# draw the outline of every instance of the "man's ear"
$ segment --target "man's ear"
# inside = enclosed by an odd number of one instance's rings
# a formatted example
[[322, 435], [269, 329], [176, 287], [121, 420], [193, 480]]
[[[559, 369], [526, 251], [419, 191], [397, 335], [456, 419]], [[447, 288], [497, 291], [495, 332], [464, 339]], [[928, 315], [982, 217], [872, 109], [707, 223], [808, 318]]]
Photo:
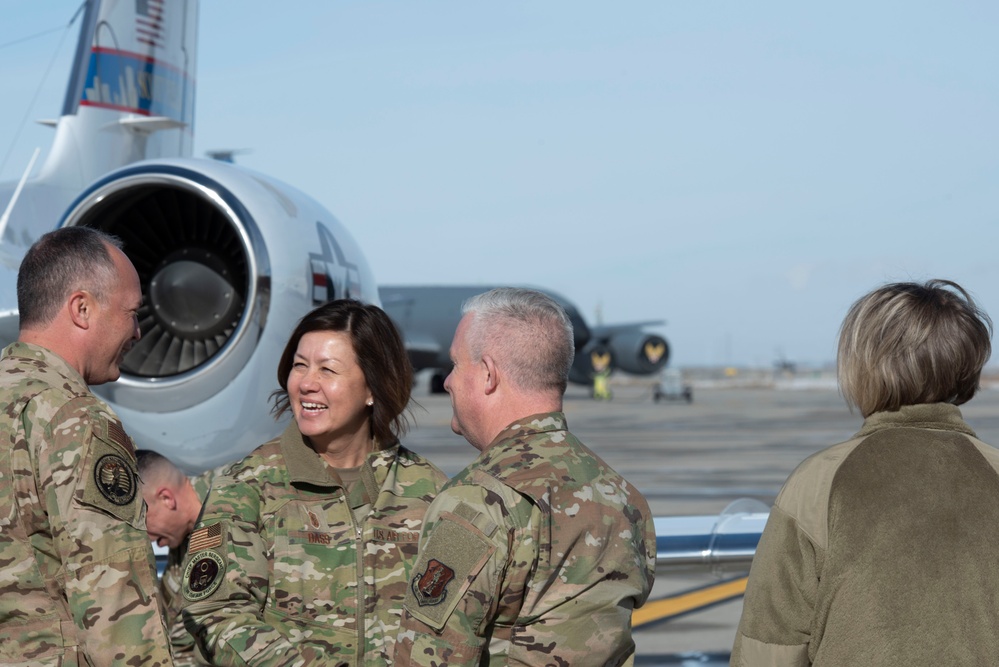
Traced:
[[173, 511], [177, 509], [177, 500], [175, 495], [169, 488], [163, 487], [158, 490], [156, 495], [157, 501], [163, 504], [169, 510]]
[[89, 292], [82, 290], [78, 290], [70, 295], [68, 302], [69, 314], [74, 325], [82, 329], [90, 329], [90, 319], [93, 312], [93, 297]]
[[498, 370], [494, 359], [489, 355], [483, 355], [480, 363], [483, 365], [485, 372], [485, 393], [488, 395], [493, 393], [498, 389], [499, 381]]

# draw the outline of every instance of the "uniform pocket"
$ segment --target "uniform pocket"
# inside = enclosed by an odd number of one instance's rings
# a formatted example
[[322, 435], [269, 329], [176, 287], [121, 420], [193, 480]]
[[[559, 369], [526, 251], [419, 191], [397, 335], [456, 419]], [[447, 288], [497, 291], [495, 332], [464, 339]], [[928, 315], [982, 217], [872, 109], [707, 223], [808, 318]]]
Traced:
[[[6, 667], [50, 667], [57, 665], [64, 667], [75, 667], [81, 664], [78, 647], [75, 638], [74, 626], [68, 621], [61, 621], [57, 615], [50, 615], [39, 618], [34, 618], [24, 622], [8, 621], [4, 623], [4, 641], [0, 642], [0, 663]], [[68, 632], [64, 634], [62, 628], [68, 625]], [[32, 659], [25, 659], [29, 654]]]
[[[273, 527], [274, 547], [269, 597], [269, 605], [277, 612], [304, 622], [323, 624], [344, 622], [346, 616], [352, 626], [357, 604], [357, 549], [353, 527], [346, 521], [329, 521], [328, 513], [321, 507], [311, 507], [303, 512], [293, 504], [288, 506], [277, 519]], [[316, 517], [315, 525], [301, 521], [302, 515]]]

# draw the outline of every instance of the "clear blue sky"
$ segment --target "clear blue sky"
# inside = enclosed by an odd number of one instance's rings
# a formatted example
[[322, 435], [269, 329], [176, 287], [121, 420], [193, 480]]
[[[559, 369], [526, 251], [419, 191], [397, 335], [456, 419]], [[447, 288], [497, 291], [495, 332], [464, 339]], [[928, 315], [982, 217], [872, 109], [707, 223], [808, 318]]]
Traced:
[[[999, 321], [999, 4], [983, 2], [854, 2], [827, 4], [784, 2], [567, 1], [480, 3], [298, 0], [283, 4], [258, 0], [202, 0], [195, 153], [216, 148], [248, 148], [238, 162], [293, 184], [322, 202], [352, 230], [382, 283], [506, 283], [544, 285], [573, 299], [591, 322], [599, 307], [606, 323], [663, 318], [676, 364], [770, 364], [778, 355], [807, 364], [832, 360], [837, 328], [851, 301], [884, 281], [946, 277], [962, 282]], [[57, 115], [77, 30], [75, 26], [58, 49], [61, 32], [0, 49], [0, 160], [6, 155], [20, 121]], [[0, 44], [66, 23], [78, 4], [74, 1], [3, 0]], [[17, 138], [0, 180], [17, 179], [35, 145], [48, 148], [52, 131], [29, 124]], [[34, 106], [28, 106], [54, 53], [56, 61]]]

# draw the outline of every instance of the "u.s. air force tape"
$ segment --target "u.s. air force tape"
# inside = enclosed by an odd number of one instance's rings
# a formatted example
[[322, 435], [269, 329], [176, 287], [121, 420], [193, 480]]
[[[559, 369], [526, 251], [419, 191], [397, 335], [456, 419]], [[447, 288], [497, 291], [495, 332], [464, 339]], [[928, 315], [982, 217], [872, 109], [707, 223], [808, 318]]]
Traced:
[[183, 585], [183, 596], [190, 601], [196, 601], [206, 598], [216, 591], [223, 581], [226, 567], [225, 559], [215, 551], [208, 549], [195, 553], [191, 558], [184, 572]]

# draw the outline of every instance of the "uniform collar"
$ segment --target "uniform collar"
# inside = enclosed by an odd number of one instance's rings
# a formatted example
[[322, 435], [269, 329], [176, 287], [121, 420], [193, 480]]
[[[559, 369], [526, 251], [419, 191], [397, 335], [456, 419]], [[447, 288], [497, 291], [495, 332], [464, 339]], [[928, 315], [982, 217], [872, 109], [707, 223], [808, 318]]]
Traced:
[[903, 406], [898, 411], [885, 411], [875, 413], [866, 418], [862, 427], [856, 437], [866, 436], [878, 431], [895, 428], [919, 428], [954, 431], [977, 437], [974, 431], [963, 419], [959, 407], [946, 403], [934, 403]]
[[[280, 437], [280, 446], [284, 457], [291, 482], [309, 484], [324, 487], [340, 487], [341, 483], [328, 466], [304, 439], [295, 422], [293, 419]], [[372, 471], [379, 486], [385, 478], [391, 463], [397, 455], [399, 443], [395, 442], [392, 446], [371, 452], [362, 465], [362, 475], [367, 474], [364, 469], [368, 468]]]
[[517, 420], [509, 425], [495, 437], [490, 447], [504, 440], [519, 438], [535, 434], [567, 430], [567, 421], [563, 412], [550, 412], [531, 415]]
[[41, 361], [54, 371], [74, 384], [78, 385], [77, 389], [88, 390], [88, 386], [81, 374], [59, 355], [39, 345], [17, 341], [7, 346], [2, 352], [2, 358], [17, 358], [32, 362]]

